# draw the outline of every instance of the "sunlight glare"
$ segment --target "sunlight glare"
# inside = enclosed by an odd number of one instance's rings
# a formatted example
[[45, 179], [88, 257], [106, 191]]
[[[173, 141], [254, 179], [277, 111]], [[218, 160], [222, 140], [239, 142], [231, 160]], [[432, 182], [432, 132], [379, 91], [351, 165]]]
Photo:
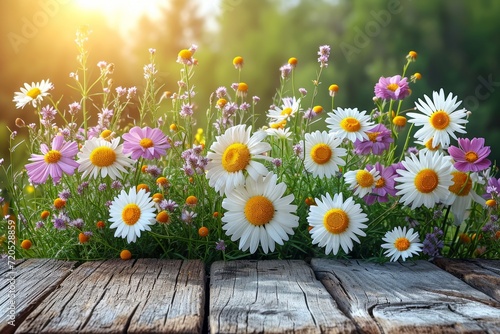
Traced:
[[168, 1], [164, 0], [150, 0], [146, 1], [136, 0], [76, 0], [75, 5], [84, 11], [89, 12], [94, 12], [103, 15], [105, 15], [110, 25], [120, 30], [120, 32], [125, 33], [134, 28], [138, 20], [143, 16], [147, 16], [152, 19], [157, 19], [159, 16], [160, 8], [166, 5]]

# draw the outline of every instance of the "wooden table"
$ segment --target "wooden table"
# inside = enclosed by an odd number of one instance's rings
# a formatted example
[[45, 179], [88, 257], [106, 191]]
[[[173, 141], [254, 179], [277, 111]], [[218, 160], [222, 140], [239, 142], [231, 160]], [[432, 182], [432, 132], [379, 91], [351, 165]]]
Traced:
[[6, 259], [0, 261], [0, 333], [244, 333], [500, 333], [500, 260], [437, 260], [435, 264], [425, 261], [379, 264], [353, 260], [312, 259], [310, 263], [300, 260], [280, 260], [216, 262], [207, 268], [202, 262], [195, 260], [173, 260], [141, 259], [126, 261], [114, 260], [80, 263], [47, 259], [30, 259], [17, 262], [13, 269], [9, 268]]

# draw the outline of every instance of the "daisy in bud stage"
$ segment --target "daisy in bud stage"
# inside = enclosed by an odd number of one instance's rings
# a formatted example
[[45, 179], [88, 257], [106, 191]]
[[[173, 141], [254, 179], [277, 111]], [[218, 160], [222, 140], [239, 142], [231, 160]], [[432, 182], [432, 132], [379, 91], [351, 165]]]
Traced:
[[82, 177], [84, 178], [88, 176], [95, 178], [99, 176], [103, 178], [109, 175], [112, 180], [114, 180], [121, 177], [121, 173], [127, 173], [127, 168], [132, 165], [132, 161], [128, 156], [123, 153], [123, 145], [119, 145], [120, 138], [111, 139], [111, 142], [99, 137], [93, 137], [92, 139], [86, 140], [81, 150], [78, 154], [79, 172], [83, 172]]
[[13, 102], [16, 102], [16, 108], [24, 108], [25, 105], [31, 103], [33, 107], [37, 107], [39, 103], [43, 100], [43, 97], [49, 95], [49, 90], [53, 89], [52, 83], [48, 80], [43, 80], [38, 83], [34, 83], [34, 82], [30, 85], [26, 83], [24, 84], [24, 88], [20, 88], [21, 92], [16, 92], [14, 97]]
[[406, 115], [412, 118], [407, 121], [422, 127], [415, 134], [415, 138], [425, 143], [432, 138], [432, 146], [436, 147], [439, 145], [444, 148], [448, 147], [450, 143], [450, 137], [457, 139], [455, 133], [466, 133], [464, 124], [468, 123], [466, 108], [458, 109], [462, 101], [457, 101], [457, 97], [450, 93], [446, 98], [443, 88], [439, 92], [433, 91], [433, 100], [424, 94], [425, 102], [421, 99], [415, 102], [416, 108], [423, 114], [411, 112]]
[[367, 215], [362, 210], [360, 205], [354, 202], [353, 198], [349, 197], [344, 202], [342, 193], [334, 194], [333, 199], [329, 193], [325, 195], [315, 199], [316, 206], [310, 206], [310, 211], [307, 217], [307, 221], [311, 227], [310, 233], [312, 238], [312, 243], [325, 248], [325, 255], [333, 252], [334, 256], [338, 253], [340, 246], [347, 255], [353, 249], [353, 241], [360, 242], [357, 236], [366, 236], [365, 232], [361, 230], [368, 226], [364, 223], [368, 221]]
[[356, 108], [344, 108], [346, 109], [338, 108], [332, 113], [328, 113], [328, 116], [325, 120], [331, 133], [333, 133], [342, 139], [347, 139], [352, 142], [356, 140], [369, 140], [367, 133], [376, 125], [370, 121], [370, 116], [366, 115], [366, 111], [360, 111]]
[[457, 170], [453, 170], [451, 174], [453, 183], [449, 188], [450, 194], [444, 204], [451, 205], [451, 209], [454, 219], [454, 224], [458, 226], [469, 216], [472, 200], [484, 207], [486, 206], [486, 200], [477, 194], [474, 189], [474, 185], [478, 179], [477, 173], [467, 173]]
[[113, 200], [109, 208], [110, 217], [109, 221], [113, 223], [110, 226], [111, 230], [116, 228], [115, 237], [119, 237], [126, 238], [128, 243], [135, 242], [137, 238], [141, 236], [141, 231], [151, 231], [150, 225], [155, 224], [156, 220], [155, 208], [154, 203], [149, 193], [142, 189], [137, 192], [135, 187], [131, 187], [128, 193], [124, 190]]
[[253, 160], [255, 159], [270, 159], [263, 154], [271, 150], [270, 144], [261, 141], [268, 135], [264, 131], [260, 131], [251, 135], [251, 126], [247, 128], [244, 124], [231, 127], [226, 130], [224, 134], [216, 137], [216, 141], [212, 144], [206, 158], [210, 159], [206, 167], [206, 176], [209, 181], [209, 185], [222, 195], [226, 192], [245, 183], [245, 171], [254, 181], [261, 175], [267, 175], [268, 171], [264, 165]]
[[453, 184], [451, 172], [452, 164], [449, 157], [445, 157], [440, 153], [429, 151], [420, 153], [418, 157], [413, 154], [401, 162], [405, 169], [397, 169], [396, 171], [400, 176], [394, 180], [399, 183], [395, 188], [399, 191], [395, 194], [401, 197], [400, 201], [405, 205], [410, 206], [412, 210], [423, 205], [431, 209], [436, 203], [443, 202], [448, 198], [450, 192], [448, 188]]
[[221, 219], [224, 224], [222, 227], [230, 237], [232, 241], [240, 240], [238, 248], [244, 251], [250, 249], [250, 253], [255, 253], [259, 245], [266, 254], [275, 250], [275, 244], [283, 245], [283, 241], [287, 241], [290, 235], [294, 234], [293, 229], [298, 226], [298, 217], [294, 213], [298, 207], [290, 203], [295, 199], [293, 194], [283, 196], [287, 188], [285, 183], [277, 183], [277, 175], [269, 172], [265, 177], [259, 176], [256, 181], [252, 177], [247, 177], [245, 184], [240, 185], [228, 193], [221, 206], [227, 211]]
[[28, 176], [32, 183], [39, 184], [45, 183], [49, 176], [51, 177], [54, 183], [58, 183], [62, 177], [63, 173], [70, 175], [73, 175], [74, 171], [79, 165], [74, 159], [74, 158], [78, 151], [78, 146], [76, 142], [65, 142], [63, 135], [56, 135], [52, 141], [52, 146], [50, 150], [46, 144], [41, 144], [40, 150], [43, 155], [32, 154], [29, 161], [33, 161], [25, 166]]
[[335, 173], [339, 171], [339, 166], [345, 166], [345, 161], [341, 158], [347, 155], [346, 149], [338, 147], [342, 141], [341, 139], [336, 137], [332, 134], [330, 134], [325, 131], [321, 132], [317, 131], [313, 133], [306, 133], [304, 146], [305, 150], [304, 164], [307, 171], [318, 177], [330, 177], [335, 176]]
[[419, 242], [419, 237], [418, 232], [414, 232], [413, 228], [410, 228], [407, 232], [406, 227], [402, 228], [398, 226], [393, 229], [392, 231], [388, 231], [385, 235], [383, 239], [386, 243], [381, 246], [383, 248], [387, 250], [383, 254], [388, 257], [391, 257], [390, 261], [395, 262], [400, 258], [404, 261], [408, 258], [414, 255], [418, 255], [418, 253], [422, 251], [423, 244]]

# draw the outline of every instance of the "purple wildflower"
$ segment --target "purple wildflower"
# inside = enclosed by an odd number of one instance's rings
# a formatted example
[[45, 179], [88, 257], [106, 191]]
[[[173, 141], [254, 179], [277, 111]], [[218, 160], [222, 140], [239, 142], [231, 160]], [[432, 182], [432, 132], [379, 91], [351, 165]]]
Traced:
[[484, 146], [485, 141], [484, 138], [474, 138], [471, 140], [467, 138], [458, 138], [458, 143], [459, 147], [453, 146], [453, 145], [448, 148], [448, 152], [455, 161], [454, 166], [457, 170], [464, 172], [478, 172], [486, 169], [490, 167], [491, 163], [487, 158], [491, 151], [490, 146]]
[[41, 144], [40, 150], [43, 155], [36, 154], [32, 154], [30, 159], [28, 160], [33, 162], [28, 164], [25, 167], [31, 182], [38, 184], [45, 183], [49, 176], [50, 176], [55, 184], [59, 182], [63, 174], [73, 175], [74, 171], [80, 165], [73, 159], [78, 152], [78, 146], [76, 142], [65, 142], [63, 135], [58, 135], [53, 139], [51, 148], [50, 150], [46, 144]]
[[66, 201], [70, 198], [71, 198], [71, 194], [70, 190], [66, 189], [64, 189], [58, 193], [58, 197]]
[[443, 231], [436, 227], [434, 227], [434, 229], [432, 233], [427, 233], [425, 238], [423, 242], [423, 246], [422, 253], [434, 258], [439, 256], [442, 248], [444, 247], [444, 243], [441, 239], [443, 235]]
[[135, 160], [141, 157], [150, 160], [157, 159], [166, 154], [166, 150], [171, 147], [167, 138], [160, 129], [147, 127], [142, 128], [135, 126], [127, 133], [123, 135], [124, 142], [123, 147], [123, 154], [131, 154], [131, 158]]
[[224, 240], [219, 239], [216, 243], [215, 248], [216, 250], [221, 251], [225, 251], [226, 247]]
[[328, 45], [324, 45], [319, 47], [318, 56], [318, 61], [320, 64], [320, 66], [321, 68], [326, 67], [328, 66], [328, 62], [330, 54], [330, 46]]
[[354, 142], [355, 150], [355, 154], [367, 155], [371, 153], [377, 155], [381, 155], [385, 151], [389, 149], [391, 144], [394, 140], [391, 135], [391, 131], [386, 128], [383, 124], [377, 124], [376, 126], [367, 132], [368, 140], [361, 141], [358, 139]]
[[407, 78], [402, 78], [398, 75], [391, 77], [381, 77], [377, 83], [374, 88], [375, 97], [387, 100], [402, 100], [410, 94], [410, 90], [408, 85]]
[[374, 166], [368, 165], [367, 164], [366, 169], [370, 172], [373, 168], [379, 172], [380, 177], [375, 186], [369, 194], [363, 198], [368, 205], [372, 205], [376, 202], [382, 203], [388, 201], [388, 195], [396, 196], [395, 181], [396, 173], [392, 166], [384, 167], [377, 161]]

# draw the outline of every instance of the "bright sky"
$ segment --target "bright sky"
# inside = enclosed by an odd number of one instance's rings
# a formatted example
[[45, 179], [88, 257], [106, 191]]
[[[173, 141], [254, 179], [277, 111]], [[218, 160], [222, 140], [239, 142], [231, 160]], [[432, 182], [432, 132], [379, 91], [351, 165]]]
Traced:
[[[76, 0], [75, 4], [85, 11], [90, 11], [102, 13], [108, 18], [110, 24], [115, 27], [118, 27], [123, 34], [133, 29], [140, 17], [146, 15], [152, 19], [155, 19], [159, 17], [159, 8], [163, 7], [168, 4], [169, 0]], [[216, 13], [220, 11], [219, 5], [221, 0], [197, 0], [200, 4], [200, 12], [209, 13]]]

